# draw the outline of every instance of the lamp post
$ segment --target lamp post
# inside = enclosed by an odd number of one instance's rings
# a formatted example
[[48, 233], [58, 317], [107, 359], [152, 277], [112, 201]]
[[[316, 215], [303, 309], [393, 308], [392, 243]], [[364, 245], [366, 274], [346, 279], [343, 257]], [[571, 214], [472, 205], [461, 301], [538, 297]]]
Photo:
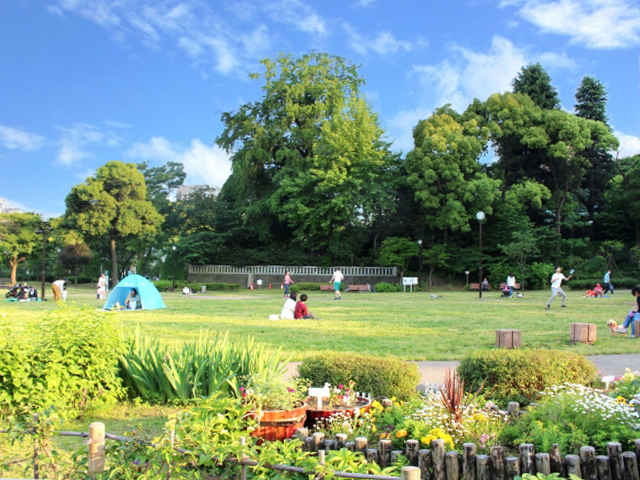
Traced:
[[417, 243], [419, 247], [419, 276], [422, 272], [423, 264], [423, 259], [422, 252], [423, 240], [418, 238]]
[[173, 276], [172, 287], [175, 291], [176, 285], [176, 263], [177, 265], [176, 257], [176, 253], [175, 253], [177, 249], [176, 245], [172, 245], [172, 249], [173, 253], [172, 255], [173, 259]]
[[37, 233], [42, 235], [42, 252], [41, 275], [41, 300], [44, 301], [45, 299], [46, 269], [46, 249], [48, 238], [49, 233], [51, 232], [51, 228], [50, 224], [46, 221], [42, 221], [39, 226], [36, 232]]
[[482, 225], [485, 218], [485, 213], [482, 211], [477, 211], [476, 218], [479, 223], [479, 251], [480, 255], [479, 260], [479, 279], [480, 283], [479, 290], [479, 299], [482, 299], [482, 294], [483, 284], [482, 286], [483, 278], [482, 243]]
[[468, 288], [469, 284], [469, 276], [470, 272], [469, 270], [465, 270], [464, 272], [466, 277], [466, 282], [465, 287]]

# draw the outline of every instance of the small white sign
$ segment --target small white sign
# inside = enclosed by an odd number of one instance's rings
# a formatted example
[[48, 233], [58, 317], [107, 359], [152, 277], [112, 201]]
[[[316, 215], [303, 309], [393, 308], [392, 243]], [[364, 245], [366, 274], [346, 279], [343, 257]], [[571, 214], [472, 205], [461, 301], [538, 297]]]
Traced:
[[409, 286], [418, 285], [418, 277], [403, 277], [402, 280], [402, 284], [405, 286]]

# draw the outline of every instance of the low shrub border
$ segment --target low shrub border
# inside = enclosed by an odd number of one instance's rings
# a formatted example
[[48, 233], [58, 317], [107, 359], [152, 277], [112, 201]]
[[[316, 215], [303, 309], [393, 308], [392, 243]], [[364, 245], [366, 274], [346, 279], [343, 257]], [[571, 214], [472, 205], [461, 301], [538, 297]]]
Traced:
[[497, 350], [473, 353], [462, 360], [458, 371], [468, 391], [479, 391], [503, 405], [510, 401], [517, 401], [524, 405], [533, 401], [538, 392], [543, 391], [549, 387], [565, 383], [589, 385], [597, 379], [597, 368], [582, 355], [560, 350], [530, 349], [519, 349], [517, 350]]
[[325, 353], [305, 358], [298, 369], [301, 377], [310, 380], [314, 386], [322, 386], [325, 382], [333, 385], [346, 384], [353, 379], [359, 391], [367, 392], [376, 397], [395, 397], [403, 400], [415, 395], [416, 389], [420, 379], [417, 365], [412, 362], [407, 362], [394, 358], [359, 354], [339, 353]]

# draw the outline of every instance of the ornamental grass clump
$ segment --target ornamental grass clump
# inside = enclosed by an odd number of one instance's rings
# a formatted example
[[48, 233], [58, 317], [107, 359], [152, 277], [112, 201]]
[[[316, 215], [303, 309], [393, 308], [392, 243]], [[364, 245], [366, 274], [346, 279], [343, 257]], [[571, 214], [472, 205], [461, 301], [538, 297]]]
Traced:
[[577, 453], [581, 446], [590, 445], [600, 452], [605, 454], [607, 443], [613, 441], [621, 442], [623, 449], [632, 448], [633, 440], [640, 436], [640, 414], [623, 399], [615, 399], [601, 391], [575, 384], [566, 384], [552, 387], [541, 393], [539, 401], [535, 407], [530, 407], [524, 414], [503, 430], [501, 440], [505, 445], [516, 446], [523, 442], [533, 443], [538, 451], [548, 451], [555, 442], [564, 453]]

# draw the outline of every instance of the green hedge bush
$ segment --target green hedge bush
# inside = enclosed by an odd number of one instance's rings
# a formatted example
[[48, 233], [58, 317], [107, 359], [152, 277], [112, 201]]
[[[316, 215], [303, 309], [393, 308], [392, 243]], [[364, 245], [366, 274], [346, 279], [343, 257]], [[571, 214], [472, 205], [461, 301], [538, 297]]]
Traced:
[[328, 283], [303, 282], [302, 282], [298, 282], [300, 283], [295, 283], [290, 286], [290, 293], [297, 293], [305, 291], [319, 291], [322, 285], [328, 285]]
[[375, 288], [376, 293], [393, 292], [398, 292], [402, 291], [402, 287], [400, 284], [396, 284], [388, 282], [380, 282], [376, 283]]
[[[199, 293], [202, 286], [206, 286], [208, 291], [230, 291], [239, 290], [241, 286], [235, 283], [213, 282], [206, 283], [204, 282], [189, 282], [177, 280], [175, 283], [176, 287], [175, 286], [176, 291], [181, 291], [186, 284], [194, 293]], [[172, 289], [173, 281], [171, 280], [158, 280], [153, 282], [157, 289], [162, 292], [168, 291]]]
[[394, 358], [359, 354], [339, 353], [325, 353], [305, 358], [299, 367], [300, 376], [311, 381], [313, 386], [322, 386], [326, 381], [332, 385], [345, 384], [352, 379], [356, 384], [356, 390], [372, 394], [376, 397], [394, 397], [404, 400], [414, 395], [420, 378], [417, 366], [413, 363], [407, 362]]
[[[594, 278], [583, 279], [581, 278], [571, 280], [567, 284], [571, 290], [585, 290], [592, 289], [599, 282], [604, 289], [602, 277]], [[612, 282], [615, 289], [629, 289], [639, 284], [640, 282], [638, 278], [630, 277], [613, 277]]]
[[124, 350], [124, 344], [115, 316], [92, 309], [65, 307], [49, 313], [37, 323], [29, 324], [19, 329], [9, 326], [0, 329], [0, 414], [31, 414], [54, 405], [63, 416], [69, 417], [80, 414], [93, 403], [116, 400], [124, 397], [124, 389], [118, 376], [118, 358]]
[[597, 379], [597, 368], [582, 355], [566, 351], [539, 349], [519, 349], [517, 350], [499, 350], [476, 352], [464, 358], [457, 369], [468, 391], [477, 391], [482, 389], [487, 396], [504, 405], [510, 401], [517, 401], [524, 405], [531, 403], [539, 392], [551, 386], [567, 383], [589, 385]]

